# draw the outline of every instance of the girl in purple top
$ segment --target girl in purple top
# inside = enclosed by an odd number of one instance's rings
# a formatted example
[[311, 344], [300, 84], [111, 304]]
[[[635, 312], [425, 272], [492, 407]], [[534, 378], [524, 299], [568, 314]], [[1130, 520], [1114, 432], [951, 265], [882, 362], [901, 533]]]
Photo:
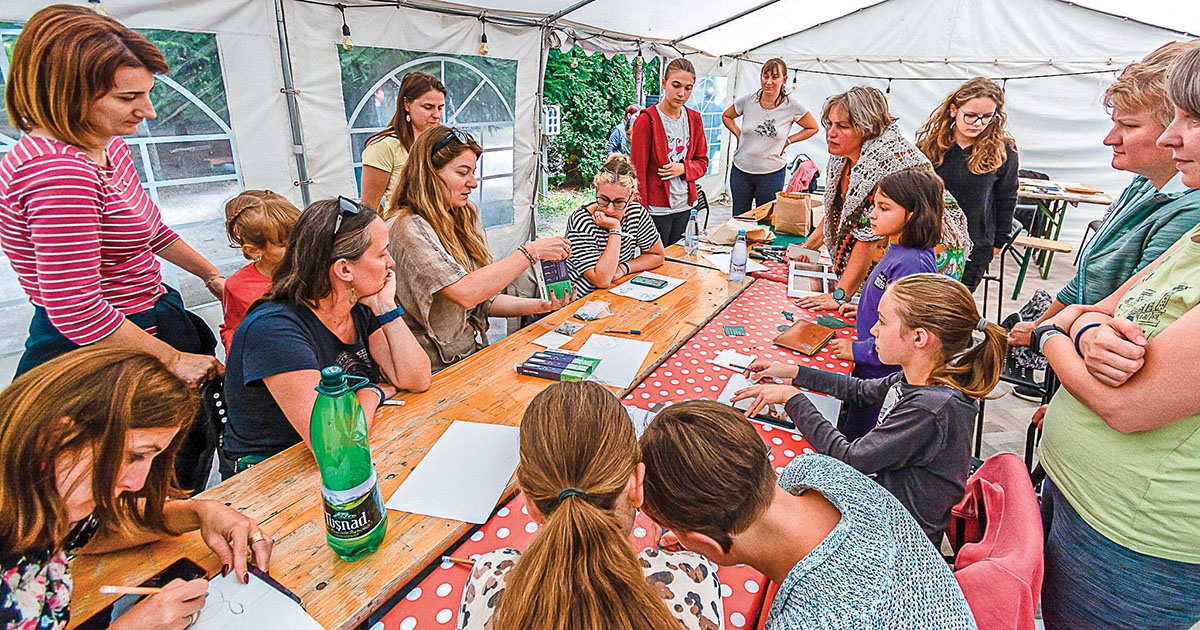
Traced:
[[[852, 359], [855, 364], [853, 376], [864, 379], [882, 378], [899, 370], [899, 365], [884, 365], [880, 360], [870, 331], [878, 319], [879, 302], [886, 288], [899, 278], [919, 273], [937, 273], [937, 265], [933, 249], [941, 240], [943, 208], [943, 183], [939, 176], [927, 168], [914, 167], [887, 176], [880, 181], [874, 194], [875, 206], [870, 216], [871, 228], [874, 234], [888, 239], [889, 245], [883, 257], [868, 276], [857, 305], [847, 303], [838, 308], [841, 314], [855, 318], [858, 341], [853, 343], [847, 339], [837, 339], [831, 342], [831, 350], [836, 358]], [[843, 431], [848, 440], [858, 439], [875, 427], [880, 409], [879, 405], [864, 407], [849, 405]]]

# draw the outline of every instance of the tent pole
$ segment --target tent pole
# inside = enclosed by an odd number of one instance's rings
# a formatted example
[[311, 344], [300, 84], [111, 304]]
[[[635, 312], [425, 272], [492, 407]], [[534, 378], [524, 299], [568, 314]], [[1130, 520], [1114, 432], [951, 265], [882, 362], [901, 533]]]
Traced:
[[541, 28], [541, 38], [539, 58], [539, 76], [537, 96], [537, 102], [535, 110], [538, 145], [537, 160], [537, 167], [535, 171], [535, 186], [532, 198], [529, 232], [529, 239], [537, 238], [537, 210], [539, 202], [544, 198], [548, 191], [548, 174], [545, 170], [547, 163], [547, 139], [544, 135], [542, 126], [544, 101], [544, 91], [545, 75], [548, 63], [549, 38], [551, 26], [547, 24]]
[[300, 119], [297, 95], [293, 78], [283, 6], [283, 0], [274, 0], [284, 86], [281, 91], [285, 94], [292, 137], [292, 150], [295, 160], [298, 179], [295, 183], [300, 189], [303, 208], [311, 204], [310, 181], [308, 177], [303, 138]]

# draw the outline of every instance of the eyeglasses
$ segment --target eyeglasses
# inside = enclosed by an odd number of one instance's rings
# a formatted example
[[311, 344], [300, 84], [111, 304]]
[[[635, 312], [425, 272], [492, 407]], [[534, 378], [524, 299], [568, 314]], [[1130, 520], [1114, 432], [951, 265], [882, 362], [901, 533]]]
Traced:
[[452, 140], [456, 140], [461, 144], [467, 144], [474, 143], [473, 137], [469, 134], [457, 128], [451, 127], [443, 137], [434, 144], [432, 152], [435, 153], [446, 147]]
[[624, 199], [616, 200], [609, 199], [601, 195], [597, 195], [595, 201], [598, 206], [603, 207], [608, 207], [610, 206], [617, 210], [623, 210], [628, 204], [628, 200]]
[[342, 225], [343, 219], [346, 215], [357, 215], [362, 211], [362, 207], [359, 203], [339, 195], [338, 199], [339, 209], [336, 219], [333, 234], [335, 240]]
[[959, 110], [964, 122], [968, 124], [979, 124], [988, 125], [998, 116], [994, 113], [990, 114], [972, 114], [962, 110]]

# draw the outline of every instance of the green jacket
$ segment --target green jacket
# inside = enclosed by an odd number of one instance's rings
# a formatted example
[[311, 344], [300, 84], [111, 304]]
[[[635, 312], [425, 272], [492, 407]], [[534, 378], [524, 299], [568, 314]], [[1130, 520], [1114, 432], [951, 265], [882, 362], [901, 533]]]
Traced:
[[1183, 185], [1179, 173], [1159, 191], [1155, 192], [1149, 180], [1137, 175], [1106, 214], [1102, 224], [1081, 255], [1076, 276], [1058, 293], [1057, 299], [1064, 304], [1094, 304], [1111, 294], [1132, 276], [1152, 262], [1200, 222], [1200, 190], [1190, 189]]

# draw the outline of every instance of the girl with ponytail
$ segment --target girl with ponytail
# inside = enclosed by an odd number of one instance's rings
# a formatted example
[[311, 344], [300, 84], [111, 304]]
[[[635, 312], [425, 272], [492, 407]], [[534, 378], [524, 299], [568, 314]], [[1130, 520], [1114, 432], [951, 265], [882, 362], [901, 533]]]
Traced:
[[642, 505], [644, 470], [632, 423], [618, 399], [600, 385], [590, 382], [562, 382], [553, 384], [534, 398], [524, 415], [521, 425], [518, 485], [526, 497], [529, 514], [541, 529], [524, 554], [508, 548], [479, 556], [465, 589], [458, 621], [459, 629], [525, 630], [532, 627], [549, 630], [598, 630], [614, 628], [641, 630], [720, 628], [723, 618], [719, 583], [711, 565], [703, 557], [687, 552], [669, 552], [647, 549], [636, 555], [628, 542], [637, 510]]
[[[903, 277], [888, 288], [879, 302], [878, 320], [871, 330], [880, 361], [900, 366], [902, 371], [883, 378], [867, 380], [798, 366], [759, 361], [749, 365], [755, 379], [788, 378], [792, 385], [759, 385], [738, 391], [732, 400], [754, 399], [746, 414], [755, 415], [767, 405], [785, 403], [789, 418], [820, 453], [832, 456], [869, 475], [901, 501], [937, 547], [949, 519], [951, 507], [962, 498], [969, 472], [972, 429], [979, 402], [997, 385], [1007, 350], [1006, 330], [981, 318], [969, 290], [961, 283], [941, 274], [923, 273]], [[795, 387], [826, 393], [855, 406], [882, 404], [877, 426], [858, 440], [847, 440]]]

